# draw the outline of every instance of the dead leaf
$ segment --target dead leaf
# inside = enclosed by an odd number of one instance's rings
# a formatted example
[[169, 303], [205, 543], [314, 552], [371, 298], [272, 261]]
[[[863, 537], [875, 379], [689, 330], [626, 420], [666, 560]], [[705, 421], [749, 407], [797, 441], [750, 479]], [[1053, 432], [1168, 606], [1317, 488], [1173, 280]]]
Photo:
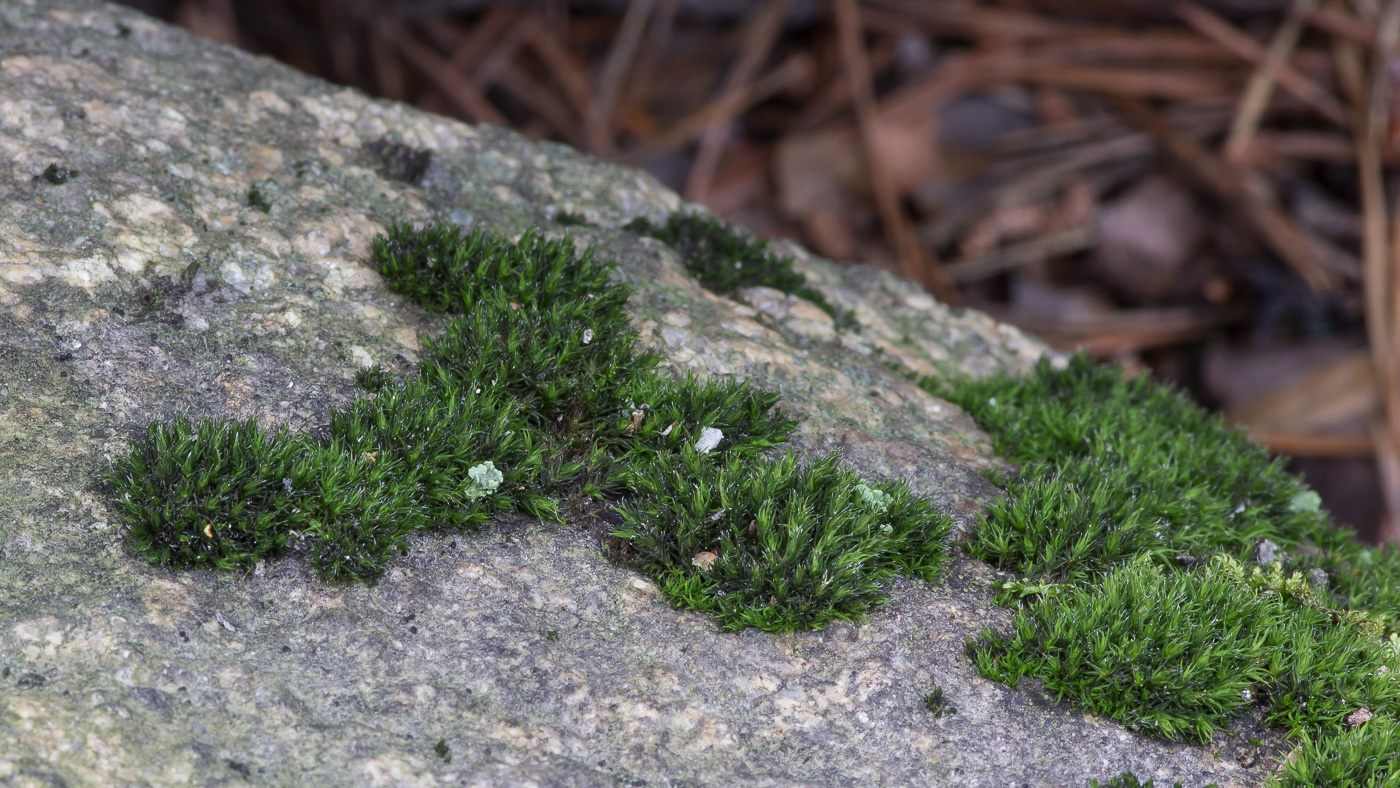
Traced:
[[1101, 269], [1116, 290], [1139, 303], [1157, 302], [1169, 295], [1205, 233], [1206, 226], [1198, 212], [1192, 195], [1173, 180], [1156, 175], [1145, 180], [1103, 208], [1098, 218], [1099, 244], [1096, 256]]

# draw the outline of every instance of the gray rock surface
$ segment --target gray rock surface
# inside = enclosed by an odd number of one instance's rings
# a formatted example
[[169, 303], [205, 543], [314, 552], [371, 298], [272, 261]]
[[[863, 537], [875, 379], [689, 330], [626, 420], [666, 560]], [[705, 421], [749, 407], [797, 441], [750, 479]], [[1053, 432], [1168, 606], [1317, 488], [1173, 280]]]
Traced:
[[[370, 239], [392, 220], [442, 218], [510, 233], [544, 227], [559, 210], [582, 213], [599, 226], [568, 231], [619, 263], [621, 277], [638, 288], [630, 308], [635, 324], [673, 367], [749, 378], [783, 393], [787, 407], [805, 420], [795, 442], [804, 451], [838, 450], [868, 474], [904, 478], [967, 521], [995, 491], [978, 473], [996, 462], [987, 439], [962, 412], [887, 371], [886, 355], [923, 374], [1026, 368], [1045, 348], [982, 315], [944, 309], [916, 287], [873, 269], [837, 266], [785, 245], [827, 299], [856, 313], [861, 332], [838, 332], [812, 304], [757, 287], [729, 300], [698, 287], [666, 246], [613, 229], [637, 215], [661, 220], [680, 200], [644, 175], [492, 128], [475, 128], [328, 85], [116, 8], [79, 0], [0, 2], [0, 652], [0, 784], [28, 786], [85, 785], [1082, 785], [1130, 770], [1142, 778], [1252, 786], [1265, 776], [1208, 750], [1151, 741], [1064, 703], [981, 679], [963, 655], [964, 639], [1008, 617], [988, 601], [989, 568], [963, 557], [937, 586], [902, 580], [868, 623], [788, 636], [719, 633], [707, 617], [670, 608], [648, 580], [607, 560], [590, 525], [503, 521], [480, 538], [419, 537], [376, 587], [328, 587], [292, 558], [242, 574], [166, 571], [130, 555], [97, 477], [149, 421], [179, 411], [314, 428], [353, 396], [353, 369], [372, 360], [403, 369], [441, 323], [388, 292], [367, 264]], [[957, 711], [935, 720], [921, 700], [938, 685]], [[381, 138], [433, 153], [424, 173], [400, 149], [371, 146]], [[57, 185], [50, 164], [78, 174]]]

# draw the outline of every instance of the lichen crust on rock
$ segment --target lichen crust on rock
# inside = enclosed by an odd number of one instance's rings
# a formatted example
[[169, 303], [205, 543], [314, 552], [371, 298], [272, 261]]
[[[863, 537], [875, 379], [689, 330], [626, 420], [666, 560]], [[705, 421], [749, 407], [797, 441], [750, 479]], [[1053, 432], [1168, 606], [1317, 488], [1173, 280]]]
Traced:
[[[452, 318], [423, 310], [389, 289], [372, 264], [372, 241], [397, 222], [449, 222], [519, 240], [530, 231], [575, 244], [616, 265], [615, 282], [632, 287], [627, 319], [667, 373], [743, 381], [779, 395], [798, 426], [791, 447], [808, 459], [834, 453], [867, 483], [900, 482], [967, 525], [996, 492], [981, 472], [1000, 466], [988, 438], [964, 412], [906, 377], [1029, 370], [1046, 348], [981, 314], [945, 309], [916, 286], [874, 269], [834, 265], [783, 241], [770, 244], [832, 309], [763, 283], [723, 295], [704, 288], [665, 242], [623, 229], [639, 217], [659, 226], [687, 206], [648, 176], [492, 127], [473, 127], [331, 86], [117, 8], [86, 0], [0, 3], [0, 161], [9, 187], [0, 195], [0, 740], [0, 782], [67, 784], [445, 785], [450, 784], [1077, 784], [1123, 772], [1188, 784], [1257, 785], [1263, 774], [1194, 746], [1156, 741], [1078, 708], [980, 677], [964, 643], [1011, 615], [992, 603], [992, 569], [955, 557], [940, 585], [897, 576], [867, 621], [800, 633], [722, 632], [706, 614], [675, 609], [647, 577], [612, 560], [590, 522], [548, 523], [514, 514], [477, 535], [411, 534], [376, 586], [326, 584], [301, 560], [262, 561], [243, 572], [171, 571], [129, 551], [100, 478], [152, 422], [177, 413], [308, 434], [355, 402], [360, 367], [406, 377]], [[954, 711], [933, 719], [923, 700], [938, 686]], [[558, 225], [560, 213], [581, 216], [587, 224]]]

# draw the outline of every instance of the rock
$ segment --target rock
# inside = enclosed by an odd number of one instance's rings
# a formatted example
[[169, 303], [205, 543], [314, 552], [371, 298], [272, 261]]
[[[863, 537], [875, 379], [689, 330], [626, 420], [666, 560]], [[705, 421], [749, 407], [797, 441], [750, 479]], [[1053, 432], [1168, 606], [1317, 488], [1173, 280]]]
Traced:
[[1267, 539], [1260, 539], [1255, 546], [1255, 562], [1261, 566], [1266, 567], [1278, 561], [1279, 545]]
[[[378, 785], [849, 784], [1078, 785], [1132, 771], [1143, 779], [1250, 786], [1265, 778], [1192, 748], [1151, 741], [1071, 705], [1028, 696], [979, 677], [964, 653], [964, 640], [1009, 618], [991, 603], [989, 568], [961, 557], [938, 585], [899, 580], [867, 623], [799, 634], [720, 633], [708, 617], [671, 608], [649, 580], [609, 560], [589, 528], [506, 519], [476, 537], [418, 536], [376, 587], [325, 585], [297, 558], [259, 565], [249, 574], [171, 571], [130, 554], [100, 476], [149, 422], [180, 412], [316, 430], [354, 395], [354, 369], [369, 362], [404, 371], [443, 322], [387, 290], [367, 263], [371, 239], [394, 220], [447, 219], [508, 234], [566, 231], [551, 220], [566, 211], [594, 222], [566, 232], [619, 264], [634, 324], [674, 369], [743, 377], [783, 393], [785, 407], [803, 420], [793, 447], [808, 454], [836, 449], [871, 478], [903, 477], [967, 524], [995, 491], [979, 473], [999, 462], [969, 417], [886, 368], [890, 358], [922, 375], [1026, 369], [1046, 348], [981, 314], [944, 309], [915, 286], [870, 268], [843, 268], [775, 242], [835, 307], [852, 312], [860, 333], [832, 332], [805, 304], [783, 300], [781, 319], [702, 289], [665, 245], [617, 229], [638, 215], [659, 221], [682, 203], [647, 176], [491, 127], [472, 127], [330, 86], [118, 8], [80, 0], [42, 0], [0, 4], [0, 202], [0, 760], [0, 780], [19, 784]], [[957, 712], [934, 719], [923, 702], [937, 686]]]

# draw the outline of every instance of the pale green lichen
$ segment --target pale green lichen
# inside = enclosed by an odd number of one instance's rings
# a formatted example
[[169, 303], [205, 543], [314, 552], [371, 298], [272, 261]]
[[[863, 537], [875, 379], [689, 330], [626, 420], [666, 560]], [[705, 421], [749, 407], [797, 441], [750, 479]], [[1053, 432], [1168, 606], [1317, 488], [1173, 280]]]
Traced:
[[494, 463], [488, 460], [469, 469], [468, 474], [471, 483], [465, 491], [464, 496], [470, 500], [477, 500], [495, 492], [504, 479], [503, 474], [495, 467]]
[[865, 504], [880, 513], [884, 513], [893, 502], [893, 498], [882, 490], [872, 487], [862, 481], [857, 486], [857, 492]]

